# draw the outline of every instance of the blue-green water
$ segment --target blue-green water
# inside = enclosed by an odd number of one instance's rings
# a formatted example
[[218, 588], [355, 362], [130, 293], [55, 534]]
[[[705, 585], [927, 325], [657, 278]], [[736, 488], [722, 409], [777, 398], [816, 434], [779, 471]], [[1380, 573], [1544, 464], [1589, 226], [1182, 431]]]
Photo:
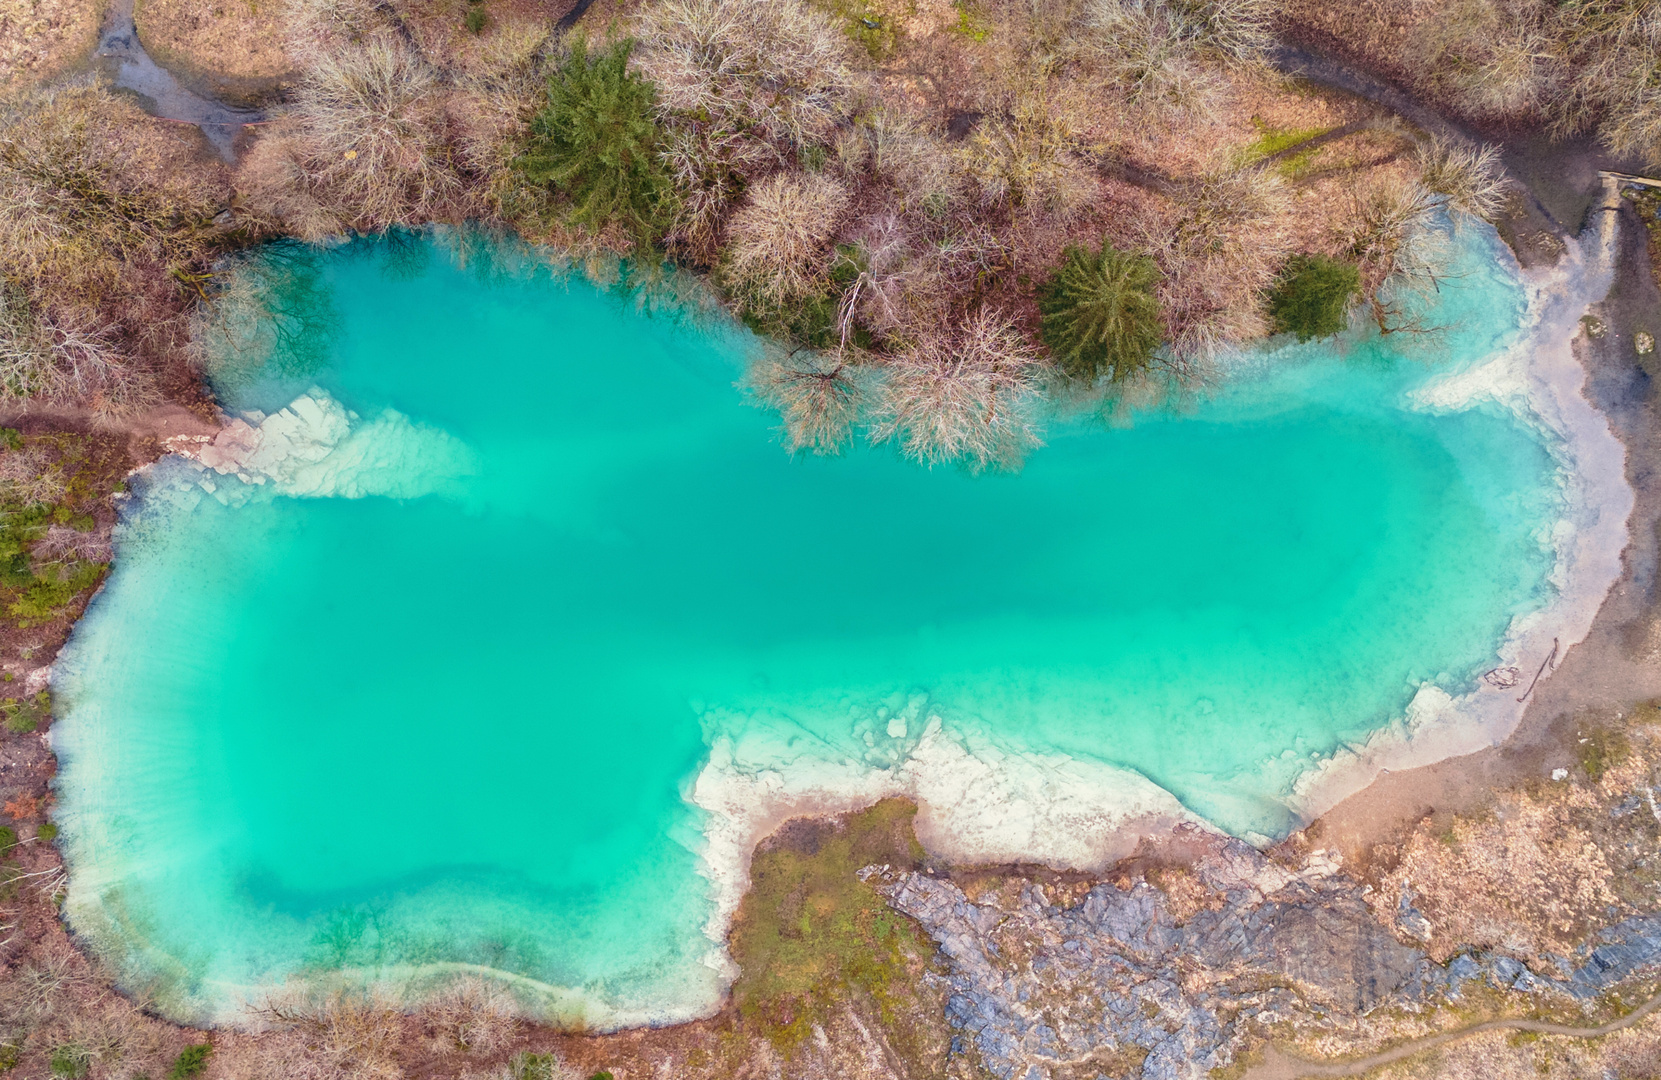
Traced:
[[246, 484], [172, 460], [156, 469], [128, 510], [115, 571], [58, 666], [61, 819], [72, 868], [69, 918], [139, 987], [176, 1015], [217, 1016], [293, 975], [344, 970], [391, 982], [470, 966], [518, 975], [529, 1006], [609, 1022], [691, 1015], [717, 1001], [722, 977], [703, 928], [714, 901], [700, 858], [707, 819], [687, 795], [715, 740], [778, 748], [780, 766], [809, 758], [886, 767], [915, 749], [920, 725], [890, 727], [888, 709], [924, 694], [946, 737], [986, 748], [1068, 755], [1141, 773], [1223, 828], [1272, 833], [1292, 823], [1281, 797], [1302, 769], [1397, 717], [1426, 680], [1458, 694], [1491, 665], [1512, 617], [1544, 603], [1553, 555], [1541, 539], [1560, 502], [1550, 451], [1532, 425], [1497, 407], [1417, 411], [1410, 390], [1490, 356], [1515, 338], [1524, 302], [1491, 233], [1462, 235], [1461, 268], [1436, 302], [1446, 339], [1405, 358], [1380, 341], [1290, 348], [1259, 360], [1185, 415], [1145, 415], [1124, 431], [1059, 420], [1019, 476], [979, 476], [914, 466], [885, 449], [792, 460], [735, 384], [752, 343], [742, 331], [653, 316], [579, 281], [465, 270], [424, 245], [359, 242], [314, 258], [317, 280], [285, 279], [293, 306], [333, 312], [312, 342], [285, 340], [266, 369], [224, 376], [231, 406], [274, 410], [313, 385], [357, 414], [352, 436], [283, 483]]

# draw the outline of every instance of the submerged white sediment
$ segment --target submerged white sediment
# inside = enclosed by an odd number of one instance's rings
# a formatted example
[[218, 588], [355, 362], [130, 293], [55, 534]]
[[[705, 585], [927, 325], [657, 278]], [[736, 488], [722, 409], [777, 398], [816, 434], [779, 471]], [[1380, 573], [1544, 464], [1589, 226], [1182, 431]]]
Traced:
[[1606, 298], [1613, 281], [1616, 237], [1607, 213], [1598, 227], [1585, 229], [1553, 266], [1529, 271], [1517, 266], [1509, 250], [1494, 240], [1499, 256], [1509, 260], [1526, 291], [1530, 317], [1518, 341], [1489, 362], [1430, 384], [1416, 394], [1416, 404], [1425, 409], [1458, 409], [1484, 399], [1505, 405], [1549, 435], [1564, 509], [1551, 530], [1553, 596], [1544, 606], [1515, 618], [1499, 648], [1499, 663], [1471, 692], [1455, 697], [1435, 685], [1423, 685], [1397, 723], [1376, 730], [1362, 744], [1342, 749], [1298, 780], [1288, 802], [1305, 821], [1315, 819], [1386, 772], [1414, 768], [1499, 745], [1516, 730], [1539, 683], [1547, 681], [1568, 650], [1586, 638], [1610, 590], [1620, 578], [1635, 494], [1626, 476], [1627, 449], [1605, 416], [1587, 397], [1588, 372], [1578, 352], [1588, 308]]
[[368, 420], [349, 410], [324, 389], [315, 386], [275, 413], [248, 412], [231, 419], [210, 441], [187, 437], [172, 441], [172, 451], [196, 464], [204, 474], [197, 484], [224, 502], [227, 497], [208, 473], [254, 486], [269, 485], [278, 493], [288, 496], [358, 498], [377, 496], [408, 499], [434, 493], [478, 471], [477, 457], [465, 444], [443, 430], [415, 421], [391, 408]]
[[[1118, 689], [1160, 686], [1160, 671], [1179, 671], [1184, 658], [1162, 659], [1199, 638], [1185, 619], [1166, 619], [1154, 664], [1115, 670], [1150, 673], [1090, 681], [1079, 691], [1045, 682], [1054, 671], [1099, 676], [1105, 659], [1127, 646], [1149, 627], [1140, 609], [1113, 632], [1081, 640], [1063, 604], [1048, 627], [1009, 619], [1015, 627], [981, 648], [971, 634], [941, 636], [939, 626], [976, 619], [988, 612], [1008, 616], [1010, 597], [991, 591], [963, 592], [963, 581], [996, 586], [1001, 566], [971, 562], [942, 576], [951, 602], [940, 605], [933, 593], [906, 590], [941, 566], [955, 545], [960, 551], [1024, 551], [1030, 563], [1047, 569], [1077, 565], [1079, 559], [1119, 568], [1127, 559], [1102, 556], [1120, 549], [1094, 542], [1053, 554], [1041, 544], [1054, 530], [999, 533], [975, 547], [974, 516], [944, 502], [930, 511], [920, 492], [931, 497], [971, 484], [984, 520], [1016, 520], [1030, 506], [1000, 501], [987, 494], [1017, 490], [1013, 481], [930, 477], [895, 461], [790, 463], [767, 446], [754, 410], [734, 409], [729, 372], [723, 365], [676, 383], [683, 368], [661, 364], [643, 381], [622, 365], [581, 365], [556, 373], [513, 404], [533, 403], [493, 426], [453, 408], [450, 383], [434, 377], [426, 387], [397, 383], [396, 396], [317, 376], [332, 392], [315, 387], [272, 415], [245, 412], [207, 443], [185, 440], [189, 461], [171, 458], [145, 487], [156, 512], [133, 513], [128, 536], [162, 535], [175, 508], [191, 512], [202, 532], [167, 533], [167, 543], [189, 543], [199, 553], [195, 565], [217, 565], [240, 556], [262, 571], [298, 551], [293, 587], [286, 577], [251, 603], [231, 591], [261, 574], [228, 571], [200, 610], [232, 627], [242, 626], [244, 638], [220, 634], [213, 641], [253, 641], [254, 619], [246, 627], [220, 612], [272, 612], [260, 625], [281, 631], [263, 652], [244, 645], [244, 654], [283, 657], [305, 676], [308, 692], [326, 693], [325, 687], [347, 696], [373, 692], [374, 709], [318, 710], [338, 723], [336, 736], [349, 739], [359, 715], [397, 717], [394, 736], [367, 755], [367, 764], [395, 759], [405, 746], [450, 746], [448, 722], [438, 728], [424, 722], [439, 709], [421, 694], [402, 691], [423, 686], [429, 673], [456, 663], [456, 648], [473, 646], [463, 669], [490, 672], [493, 680], [520, 676], [515, 695], [469, 713], [476, 720], [516, 714], [548, 722], [495, 731], [493, 747], [504, 739], [542, 749], [519, 755], [539, 770], [520, 778], [519, 789], [532, 794], [504, 815], [478, 825], [470, 835], [493, 839], [509, 817], [526, 837], [493, 853], [493, 858], [537, 850], [544, 834], [573, 820], [588, 821], [580, 812], [604, 805], [603, 833], [626, 812], [612, 805], [610, 788], [625, 764], [663, 746], [665, 765], [650, 783], [640, 781], [629, 792], [656, 790], [664, 803], [649, 832], [671, 852], [640, 877], [639, 908], [630, 908], [611, 891], [594, 912], [496, 893], [494, 885], [469, 895], [466, 922], [446, 922], [452, 877], [443, 869], [427, 892], [389, 887], [394, 906], [383, 913], [393, 927], [424, 927], [433, 934], [432, 952], [341, 956], [319, 977], [362, 981], [415, 999], [455, 975], [501, 978], [530, 1013], [607, 1028], [685, 1020], [718, 1009], [724, 984], [733, 974], [724, 939], [734, 910], [748, 885], [748, 864], [755, 845], [785, 818], [857, 809], [890, 795], [912, 798], [921, 807], [917, 823], [921, 841], [936, 855], [961, 864], [1029, 861], [1090, 870], [1109, 866], [1144, 834], [1181, 824], [1214, 829], [1171, 792], [1182, 792], [1230, 827], [1275, 829], [1284, 820], [1287, 789], [1299, 769], [1307, 770], [1302, 782], [1343, 773], [1343, 754], [1323, 764], [1309, 755], [1330, 746], [1331, 725], [1305, 724], [1303, 734], [1289, 734], [1294, 725], [1263, 726], [1277, 752], [1264, 774], [1252, 773], [1258, 751], [1206, 757], [1206, 767], [1162, 773], [1165, 764], [1227, 743], [1227, 736], [1274, 710], [1236, 707], [1232, 723], [1191, 728], [1209, 742], [1181, 744], [1181, 726], [1168, 744], [1130, 745], [1138, 729], [1112, 728]], [[1542, 363], [1525, 344], [1435, 383], [1418, 398], [1422, 409], [1464, 411], [1483, 398], [1504, 401], [1554, 442], [1565, 497], [1559, 499], [1549, 483], [1551, 465], [1533, 433], [1485, 408], [1481, 431], [1502, 430], [1503, 437], [1467, 437], [1467, 420], [1456, 421], [1456, 450], [1497, 447], [1500, 454], [1484, 460], [1513, 463], [1531, 478], [1513, 490], [1496, 469], [1405, 474], [1431, 477], [1430, 489], [1451, 475], [1455, 484], [1485, 475], [1495, 486], [1496, 499], [1434, 504], [1505, 515], [1511, 503], [1522, 510], [1505, 520], [1505, 543], [1530, 559], [1527, 572], [1495, 584], [1470, 560], [1444, 561], [1438, 581], [1457, 584], [1470, 569], [1481, 588], [1510, 590], [1485, 611], [1469, 645], [1455, 643], [1462, 676], [1485, 657], [1512, 608], [1504, 598], [1536, 596], [1553, 551], [1529, 538], [1529, 530], [1554, 514], [1559, 504], [1570, 507], [1555, 538], [1558, 572], [1552, 582], [1557, 599], [1596, 580], [1602, 550], [1588, 535], [1605, 535], [1611, 523], [1575, 517], [1577, 506], [1602, 506], [1608, 500], [1596, 484], [1587, 485], [1571, 437], [1587, 419], [1602, 420], [1583, 400], [1577, 413], [1571, 399], [1555, 413], [1534, 401]], [[182, 958], [194, 965], [179, 982], [177, 1013], [235, 1023], [263, 993], [312, 976], [294, 966], [327, 914], [304, 908], [314, 887], [315, 852], [290, 860], [291, 849], [273, 843], [244, 857], [256, 871], [269, 862], [297, 882], [298, 914], [276, 918], [242, 899], [245, 884], [227, 879], [209, 889], [202, 882], [236, 866], [226, 853], [239, 854], [231, 842], [184, 825], [150, 830], [157, 837], [195, 836], [206, 871], [195, 873], [187, 890], [153, 892], [156, 911], [177, 909], [180, 898], [212, 896], [201, 905], [212, 925], [247, 917], [246, 929], [219, 934], [226, 945], [211, 957], [194, 957], [151, 934], [156, 944], [154, 963], [133, 951], [149, 947], [117, 933], [109, 943], [113, 957], [127, 950], [141, 979]], [[614, 489], [572, 483], [584, 468], [610, 479], [619, 449], [638, 448], [632, 415], [596, 424], [589, 414], [621, 401], [632, 404], [642, 385], [670, 384], [678, 406], [690, 386], [714, 386], [705, 396], [711, 416], [757, 422], [685, 430], [707, 437], [710, 430], [731, 450], [713, 458], [715, 483], [699, 486], [676, 469], [688, 446], [673, 410], [642, 425], [668, 452], [640, 459], [648, 468], [617, 489], [628, 497], [608, 503], [604, 515], [571, 496]], [[373, 604], [343, 606], [326, 619], [311, 618], [337, 596], [354, 596], [359, 583], [448, 582], [452, 567], [469, 568], [483, 530], [495, 540], [484, 552], [550, 551], [524, 576], [525, 589], [495, 590], [496, 577], [469, 575], [465, 590], [458, 588], [459, 610], [470, 612], [480, 599], [511, 591], [479, 621], [481, 630], [452, 637], [428, 625], [419, 603], [405, 610], [399, 588], [372, 590]], [[92, 634], [83, 644], [81, 690], [90, 691], [79, 717], [81, 746], [89, 751], [111, 743], [117, 711], [128, 720], [120, 730], [135, 736], [134, 749], [154, 748], [137, 735], [117, 678], [132, 676], [156, 656], [156, 647], [129, 649], [121, 662], [93, 670], [97, 651], [133, 642], [135, 634]], [[125, 879], [144, 885], [144, 876], [184, 850], [177, 843], [157, 847], [167, 855], [138, 858], [115, 850], [126, 842], [112, 834], [102, 843], [92, 827], [65, 827], [97, 859], [79, 859], [72, 878], [70, 911], [83, 932], [100, 918], [104, 889], [120, 890]], [[1376, 536], [1383, 535], [1370, 509], [1385, 502], [1368, 493], [1342, 504], [1346, 513], [1326, 513], [1324, 504], [1292, 499], [1229, 535], [1278, 535], [1275, 529], [1311, 525], [1305, 506], [1322, 521], [1351, 523], [1332, 550], [1369, 549]], [[1550, 300], [1543, 285], [1524, 296], [1484, 260], [1481, 280], [1503, 284], [1504, 309], [1465, 342], [1460, 363], [1511, 340], [1545, 335]], [[167, 590], [164, 578], [131, 571], [112, 585], [128, 590], [128, 608], [166, 631], [156, 639], [194, 642], [191, 627], [172, 628], [170, 621], [189, 621], [181, 595], [198, 580], [190, 559], [154, 564], [184, 571]], [[443, 948], [481, 926], [479, 903], [500, 899], [503, 929], [550, 946], [571, 951], [557, 963], [503, 962], [498, 970], [492, 953]], [[1424, 447], [1434, 457], [1447, 451], [1449, 443], [1425, 434], [1440, 418], [1412, 415], [1402, 421], [1402, 399], [1367, 397], [1361, 417], [1374, 447]], [[840, 569], [839, 583], [854, 592], [856, 582], [875, 577], [879, 584], [856, 592], [857, 602], [843, 603], [837, 590], [809, 593], [816, 608], [780, 612], [779, 598], [800, 587], [803, 574], [820, 574], [820, 560], [852, 551], [905, 552], [915, 563], [855, 561]], [[650, 655], [650, 663], [609, 666], [615, 658], [649, 652], [630, 636], [597, 637], [619, 610], [650, 618], [654, 635], [665, 618], [688, 637], [684, 654]], [[238, 683], [249, 702], [236, 715], [237, 723], [207, 725], [192, 744], [257, 727], [239, 721], [263, 719], [278, 734], [262, 760], [290, 745], [282, 710], [258, 709], [284, 681]], [[1364, 682], [1376, 663], [1354, 663], [1328, 681], [1320, 669], [1268, 667], [1257, 682], [1228, 682], [1230, 654], [1199, 649], [1194, 655], [1218, 688], [1286, 685], [1277, 673], [1314, 670], [1313, 687], [1350, 686], [1338, 678]], [[1021, 484], [1037, 486], [1044, 505], [1072, 505], [1079, 483], [1057, 483], [1078, 474], [1053, 470], [1069, 451], [1093, 467], [1116, 460], [1058, 438], [1055, 458], [1028, 472]], [[68, 770], [91, 796], [99, 787], [134, 791], [131, 754], [67, 754]], [[1089, 536], [1133, 536], [1144, 547], [1168, 518], [1147, 516], [1150, 503], [1138, 503], [1140, 517], [1108, 498], [1117, 515], [1097, 520]], [[700, 575], [735, 570], [755, 602], [728, 610], [713, 602]], [[1524, 664], [1535, 633], [1552, 636], [1542, 614], [1516, 619], [1503, 654]], [[822, 485], [873, 474], [894, 485], [874, 499], [841, 503], [836, 487]], [[398, 609], [399, 619], [363, 623], [371, 628], [356, 637], [326, 637], [349, 612]], [[1468, 723], [1454, 714], [1428, 722], [1421, 717], [1440, 692], [1426, 687], [1398, 727], [1428, 733], [1438, 723]], [[1034, 724], [1063, 707], [1082, 719], [1081, 738], [1052, 740]], [[1367, 640], [1393, 642], [1392, 664], [1423, 646], [1414, 621], [1398, 618], [1393, 638], [1374, 633]], [[1414, 554], [1423, 549], [1399, 543], [1387, 582], [1396, 591], [1377, 594], [1402, 598], [1400, 582], [1417, 581]], [[445, 417], [470, 443], [380, 404], [362, 406], [367, 418], [353, 414], [332, 393], [357, 403], [395, 400], [417, 417]], [[930, 643], [921, 663], [905, 652], [911, 637], [894, 637], [884, 624], [883, 612], [911, 612], [916, 627], [902, 631]], [[1273, 368], [1275, 381], [1321, 380], [1342, 362], [1323, 352], [1317, 364]], [[265, 550], [248, 543], [265, 528], [287, 544], [305, 529], [334, 541]], [[1312, 576], [1307, 563], [1293, 560], [1267, 593], [1269, 603]], [[1214, 706], [1210, 696], [1177, 702], [1174, 711], [1149, 698], [1144, 717], [1156, 725], [1190, 707]], [[441, 495], [409, 510], [373, 502], [330, 508], [328, 500]], [[595, 740], [581, 766], [570, 765], [582, 736], [615, 729], [629, 737], [610, 752], [607, 740]], [[609, 591], [588, 607], [571, 607], [571, 597], [595, 581], [630, 587], [634, 592]], [[278, 795], [296, 790], [295, 782], [326, 773], [307, 761], [268, 787]], [[439, 567], [420, 556], [429, 538], [449, 537], [457, 554]], [[844, 624], [854, 624], [868, 641], [845, 659], [832, 651]], [[1166, 454], [1172, 445], [1206, 447], [1204, 430], [1184, 432], [1174, 423], [1164, 428]], [[1359, 722], [1371, 723], [1400, 707], [1402, 692], [1391, 686]], [[1387, 382], [1361, 376], [1369, 394], [1426, 377], [1410, 370], [1385, 374]], [[604, 874], [607, 889], [647, 864], [637, 853]], [[180, 692], [178, 715], [213, 715], [214, 704]], [[630, 694], [657, 679], [666, 690], [632, 714]], [[1349, 473], [1349, 484], [1322, 486], [1319, 476], [1306, 490], [1365, 491], [1366, 474]], [[997, 671], [1002, 682], [953, 680], [954, 664], [969, 672]], [[1207, 613], [1223, 581], [1219, 574], [1203, 579], [1209, 583], [1196, 597]], [[1143, 582], [1137, 601], [1154, 606], [1163, 599], [1156, 577]], [[572, 385], [570, 375], [622, 369], [619, 378]], [[408, 350], [387, 361], [385, 380], [404, 379]], [[588, 963], [596, 948], [614, 942], [619, 949], [611, 966]], [[1202, 557], [1185, 565], [1226, 565], [1229, 552], [1201, 548]], [[595, 791], [580, 799], [557, 800], [578, 781], [595, 780]], [[343, 818], [361, 810], [371, 818], [388, 798], [332, 811]], [[852, 506], [861, 519], [857, 530], [824, 513]], [[1384, 450], [1357, 458], [1376, 466], [1410, 459]], [[352, 782], [321, 789], [307, 806], [334, 801]], [[1576, 376], [1567, 385], [1577, 395], [1584, 374], [1573, 360], [1553, 378]], [[752, 468], [759, 476], [724, 503], [735, 478]], [[360, 342], [395, 339], [395, 327], [360, 333]], [[193, 768], [185, 775], [190, 784], [212, 782], [214, 769]], [[417, 772], [430, 767], [432, 755], [410, 753], [408, 766]], [[1077, 588], [1071, 573], [1053, 591], [1062, 602]], [[332, 667], [336, 658], [363, 656], [363, 663], [341, 671]], [[662, 968], [638, 971], [638, 956], [661, 958]], [[1423, 483], [1379, 489], [1417, 497]], [[295, 642], [331, 641], [327, 651], [296, 649]], [[659, 912], [680, 911], [670, 937], [670, 923], [653, 923]], [[1220, 777], [1213, 802], [1205, 784], [1194, 784], [1216, 773]], [[1212, 467], [1204, 455], [1189, 464], [1207, 478]], [[1121, 583], [1113, 578], [1112, 589], [1091, 594], [1096, 609]], [[341, 876], [352, 888], [359, 888], [357, 863]], [[400, 772], [386, 791], [401, 792], [410, 772]], [[868, 656], [894, 647], [897, 659], [874, 662]], [[510, 758], [491, 757], [492, 769], [513, 771]], [[111, 726], [101, 733], [96, 707], [103, 703]], [[538, 622], [553, 622], [571, 632], [553, 636]], [[375, 671], [405, 671], [403, 678], [376, 680]], [[1149, 770], [1148, 776], [1103, 758], [1132, 762]], [[1236, 575], [1258, 565], [1256, 554], [1229, 573]], [[386, 845], [404, 834], [396, 828], [373, 842]], [[1347, 698], [1322, 707], [1346, 716]], [[1093, 490], [1119, 493], [1116, 476]], [[750, 542], [785, 521], [765, 545]], [[517, 561], [506, 567], [511, 581], [526, 568]], [[674, 634], [643, 639], [655, 650]], [[1324, 609], [1330, 619], [1346, 610], [1341, 602]], [[1390, 441], [1400, 430], [1415, 429], [1402, 444]], [[730, 568], [725, 561], [735, 549], [746, 554]], [[1241, 611], [1261, 595], [1241, 593]], [[628, 912], [628, 917], [601, 922], [607, 912]], [[406, 665], [402, 658], [430, 655], [422, 664]], [[1317, 650], [1326, 644], [1317, 632], [1307, 635]], [[305, 505], [287, 503], [275, 496], [300, 496]], [[83, 808], [99, 810], [98, 799], [82, 799]], [[1242, 699], [1298, 702], [1272, 695]], [[590, 680], [603, 692], [582, 696]], [[909, 681], [915, 677], [928, 683], [926, 694]], [[1146, 521], [1152, 532], [1122, 527]], [[143, 545], [134, 545], [135, 562], [142, 565]], [[516, 318], [528, 318], [533, 308], [514, 309]], [[1589, 601], [1594, 612], [1607, 583]], [[1386, 615], [1379, 601], [1364, 611]], [[647, 941], [647, 931], [656, 927], [660, 941]], [[425, 627], [419, 634], [404, 634], [405, 626]], [[702, 717], [702, 739], [690, 716]], [[473, 792], [474, 799], [491, 797], [491, 790]], [[804, 536], [817, 546], [800, 551]], [[1526, 332], [1516, 330], [1527, 309]], [[269, 985], [259, 981], [263, 972], [275, 977]], [[454, 524], [453, 535], [433, 528]]]

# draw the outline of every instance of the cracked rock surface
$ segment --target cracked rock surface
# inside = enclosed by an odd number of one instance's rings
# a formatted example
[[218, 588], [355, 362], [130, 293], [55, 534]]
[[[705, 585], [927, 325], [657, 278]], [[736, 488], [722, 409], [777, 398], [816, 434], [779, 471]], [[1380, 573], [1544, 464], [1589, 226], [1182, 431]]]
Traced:
[[[863, 871], [893, 907], [915, 919], [935, 939], [950, 966], [947, 1020], [957, 1032], [953, 1053], [973, 1051], [1000, 1080], [1070, 1080], [1129, 1075], [1151, 1080], [1196, 1080], [1231, 1062], [1251, 1031], [1293, 1018], [1358, 1016], [1382, 1007], [1457, 999], [1465, 982], [1479, 979], [1499, 988], [1585, 999], [1661, 964], [1661, 914], [1639, 915], [1601, 932], [1572, 958], [1556, 958], [1561, 978], [1544, 978], [1510, 956], [1464, 951], [1442, 966], [1379, 923], [1360, 883], [1338, 870], [1335, 860], [1318, 851], [1299, 872], [1291, 872], [1243, 842], [1218, 837], [1192, 869], [1205, 903], [1181, 902], [1149, 883], [1081, 885], [1071, 891], [1022, 880], [975, 900], [952, 880], [879, 868]], [[1412, 925], [1411, 909], [1396, 921]]]

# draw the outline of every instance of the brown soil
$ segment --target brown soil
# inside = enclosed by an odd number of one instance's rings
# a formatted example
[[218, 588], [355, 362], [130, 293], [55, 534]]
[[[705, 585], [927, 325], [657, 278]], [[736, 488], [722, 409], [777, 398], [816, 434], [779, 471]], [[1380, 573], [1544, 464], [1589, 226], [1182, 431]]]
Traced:
[[1656, 585], [1658, 527], [1661, 521], [1661, 406], [1652, 381], [1661, 373], [1654, 356], [1639, 357], [1632, 346], [1636, 330], [1661, 326], [1661, 294], [1649, 269], [1648, 235], [1630, 204], [1622, 209], [1620, 263], [1610, 296], [1593, 311], [1610, 329], [1600, 338], [1581, 338], [1582, 356], [1590, 372], [1589, 392], [1628, 449], [1627, 476], [1637, 495], [1623, 576], [1612, 589], [1586, 641], [1569, 650], [1553, 676], [1540, 685], [1517, 731], [1499, 747], [1425, 767], [1386, 775], [1329, 811], [1309, 832], [1323, 843], [1365, 863], [1373, 845], [1398, 841], [1406, 828], [1431, 814], [1472, 813], [1491, 805], [1496, 791], [1547, 776], [1555, 768], [1573, 766], [1586, 728], [1615, 721], [1636, 703], [1661, 696], [1661, 607]]

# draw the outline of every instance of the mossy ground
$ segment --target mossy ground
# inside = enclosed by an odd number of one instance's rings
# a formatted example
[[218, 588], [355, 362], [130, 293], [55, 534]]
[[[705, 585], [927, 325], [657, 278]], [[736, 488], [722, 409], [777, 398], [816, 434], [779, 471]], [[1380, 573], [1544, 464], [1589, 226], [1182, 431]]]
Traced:
[[925, 857], [910, 828], [916, 806], [891, 800], [836, 822], [797, 821], [756, 854], [752, 863], [750, 891], [737, 914], [729, 943], [743, 974], [732, 990], [740, 1018], [764, 1031], [784, 1051], [799, 1045], [826, 1016], [852, 1004], [910, 1043], [915, 1034], [898, 1023], [912, 1001], [912, 982], [931, 966], [934, 946], [909, 919], [895, 913], [857, 871], [873, 864], [914, 870]]

